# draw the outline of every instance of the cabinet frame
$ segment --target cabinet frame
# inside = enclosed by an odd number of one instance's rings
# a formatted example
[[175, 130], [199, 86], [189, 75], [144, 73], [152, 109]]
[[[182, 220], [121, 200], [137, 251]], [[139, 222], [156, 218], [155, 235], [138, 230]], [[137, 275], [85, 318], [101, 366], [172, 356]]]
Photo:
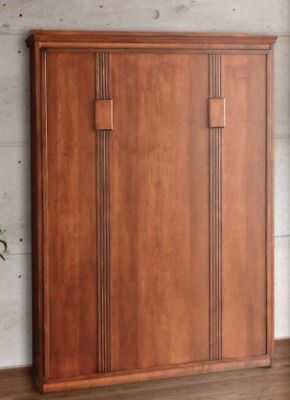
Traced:
[[[27, 41], [30, 51], [31, 85], [31, 150], [32, 190], [32, 229], [33, 243], [32, 247], [33, 277], [33, 362], [39, 388], [43, 392], [50, 392], [150, 380], [243, 368], [267, 366], [271, 365], [273, 355], [274, 337], [273, 321], [274, 317], [273, 302], [274, 304], [273, 253], [274, 244], [273, 223], [273, 165], [274, 161], [273, 144], [274, 137], [273, 128], [273, 44], [277, 38], [269, 36], [256, 36], [228, 34], [223, 35], [213, 34], [179, 33], [111, 32], [44, 31], [31, 31]], [[44, 233], [45, 198], [44, 189], [46, 175], [44, 147], [46, 134], [45, 119], [45, 104], [43, 104], [45, 83], [43, 79], [46, 53], [55, 51], [70, 52], [90, 52], [94, 53], [100, 49], [104, 52], [150, 52], [220, 54], [264, 54], [267, 58], [267, 97], [266, 188], [266, 201], [267, 205], [266, 218], [266, 237], [267, 323], [267, 352], [261, 356], [231, 360], [211, 361], [138, 371], [105, 373], [66, 379], [46, 379], [48, 344], [46, 337], [49, 322], [45, 320], [46, 311], [46, 299], [48, 295], [48, 287], [45, 279], [46, 271]]]

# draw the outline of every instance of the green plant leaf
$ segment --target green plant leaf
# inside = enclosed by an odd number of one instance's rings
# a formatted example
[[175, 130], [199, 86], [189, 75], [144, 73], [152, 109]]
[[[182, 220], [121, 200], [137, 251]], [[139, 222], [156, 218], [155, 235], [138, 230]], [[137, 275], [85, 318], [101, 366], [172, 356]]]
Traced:
[[0, 239], [0, 243], [2, 244], [4, 248], [3, 252], [5, 252], [7, 249], [7, 242], [4, 240]]
[[3, 254], [7, 249], [7, 245], [5, 232], [7, 231], [0, 229], [0, 244], [2, 245], [3, 249], [0, 250], [0, 258], [3, 260], [5, 260], [5, 258]]

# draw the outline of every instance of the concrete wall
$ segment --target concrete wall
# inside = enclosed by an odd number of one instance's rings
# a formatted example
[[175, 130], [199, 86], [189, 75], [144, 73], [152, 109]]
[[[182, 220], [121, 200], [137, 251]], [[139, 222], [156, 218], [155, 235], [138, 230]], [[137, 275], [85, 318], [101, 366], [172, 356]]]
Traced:
[[275, 78], [276, 88], [275, 102], [276, 106], [276, 152], [275, 195], [276, 203], [275, 240], [276, 276], [275, 280], [276, 300], [275, 334], [277, 338], [290, 337], [290, 183], [289, 178], [290, 164], [290, 0], [278, 0], [272, 1], [254, 0], [104, 0], [0, 0], [0, 47], [1, 51], [0, 64], [0, 226], [7, 229], [9, 248], [9, 254], [5, 263], [0, 262], [0, 367], [24, 365], [31, 363], [31, 271], [30, 224], [29, 117], [29, 83], [28, 52], [24, 43], [28, 30], [38, 28], [110, 30], [200, 31], [261, 33], [278, 35]]

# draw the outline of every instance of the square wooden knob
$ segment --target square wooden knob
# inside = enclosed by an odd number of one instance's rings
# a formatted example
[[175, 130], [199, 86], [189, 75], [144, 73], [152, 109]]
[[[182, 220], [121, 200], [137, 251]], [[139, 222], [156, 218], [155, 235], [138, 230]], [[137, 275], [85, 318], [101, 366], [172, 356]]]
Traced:
[[98, 130], [112, 130], [113, 128], [113, 100], [111, 99], [97, 99], [95, 102], [95, 129]]
[[209, 101], [209, 127], [212, 128], [224, 128], [225, 126], [225, 118], [226, 120], [225, 111], [225, 98], [210, 98]]

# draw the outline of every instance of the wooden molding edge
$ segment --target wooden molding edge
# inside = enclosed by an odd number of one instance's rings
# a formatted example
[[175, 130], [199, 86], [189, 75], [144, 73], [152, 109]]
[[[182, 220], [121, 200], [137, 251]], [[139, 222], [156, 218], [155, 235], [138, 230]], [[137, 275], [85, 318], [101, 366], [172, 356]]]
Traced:
[[174, 378], [208, 373], [229, 371], [257, 367], [267, 367], [271, 366], [271, 359], [269, 355], [264, 355], [253, 358], [235, 361], [213, 361], [175, 366], [166, 369], [130, 372], [103, 374], [100, 376], [95, 375], [74, 379], [61, 379], [44, 381], [40, 389], [44, 393], [81, 389], [97, 387], [101, 387], [122, 384], [127, 384], [171, 378]]
[[98, 43], [103, 42], [109, 43], [146, 44], [155, 44], [166, 45], [167, 43], [184, 44], [204, 44], [204, 43], [221, 45], [230, 44], [257, 45], [266, 45], [270, 49], [272, 44], [276, 41], [277, 36], [259, 35], [250, 35], [242, 33], [226, 33], [222, 34], [212, 33], [182, 32], [141, 32], [119, 31], [77, 31], [55, 30], [30, 30], [26, 42], [29, 47], [36, 42], [60, 42], [64, 41], [75, 42], [94, 42]]

